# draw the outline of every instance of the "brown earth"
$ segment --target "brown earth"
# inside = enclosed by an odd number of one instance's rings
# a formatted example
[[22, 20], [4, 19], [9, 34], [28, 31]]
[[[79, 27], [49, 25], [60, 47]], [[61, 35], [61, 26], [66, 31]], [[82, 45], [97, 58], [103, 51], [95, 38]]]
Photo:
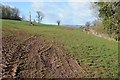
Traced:
[[1, 62], [2, 70], [2, 77], [5, 78], [73, 78], [88, 77], [87, 73], [78, 63], [75, 58], [74, 58], [65, 50], [62, 45], [58, 43], [53, 41], [51, 43], [50, 41], [48, 42], [44, 37], [36, 35], [30, 35], [24, 32], [20, 31], [18, 33], [18, 31], [15, 33], [11, 33], [8, 37], [8, 35], [2, 37], [2, 64]]
[[79, 30], [79, 28], [73, 28], [70, 27], [66, 28], [63, 29], [67, 30]]

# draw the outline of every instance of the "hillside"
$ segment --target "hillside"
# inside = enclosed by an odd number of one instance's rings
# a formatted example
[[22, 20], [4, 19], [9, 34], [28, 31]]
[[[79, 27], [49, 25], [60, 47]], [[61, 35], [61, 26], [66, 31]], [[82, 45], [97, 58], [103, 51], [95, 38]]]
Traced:
[[[17, 69], [15, 66], [15, 70], [12, 70], [11, 75], [15, 77], [100, 77], [104, 78], [109, 77], [117, 77], [118, 71], [118, 43], [114, 41], [110, 41], [99, 37], [97, 37], [91, 34], [88, 34], [77, 28], [66, 28], [62, 26], [57, 26], [41, 24], [33, 23], [36, 25], [34, 26], [30, 26], [28, 22], [24, 22], [11, 20], [3, 20], [2, 23], [2, 31], [3, 37], [2, 35], [3, 43], [3, 54], [6, 54], [3, 60], [3, 64], [10, 64], [13, 68], [13, 63], [17, 63]], [[29, 75], [24, 75], [26, 73]], [[10, 65], [4, 65], [7, 66], [7, 67]], [[56, 62], [52, 62], [55, 61], [56, 59]], [[18, 60], [17, 61], [17, 62], [14, 61]], [[29, 73], [30, 73], [31, 71], [31, 75]]]

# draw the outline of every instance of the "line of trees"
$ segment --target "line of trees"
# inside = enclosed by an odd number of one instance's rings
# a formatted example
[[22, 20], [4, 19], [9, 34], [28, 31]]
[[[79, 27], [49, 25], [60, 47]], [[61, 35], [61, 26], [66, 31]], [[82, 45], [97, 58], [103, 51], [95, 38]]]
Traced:
[[[0, 19], [4, 19], [17, 20], [25, 20], [25, 16], [23, 14], [21, 18], [20, 16], [20, 12], [18, 8], [14, 7], [14, 8], [7, 5], [0, 4], [0, 11], [1, 9], [0, 14]], [[36, 15], [38, 23], [40, 23], [43, 19], [45, 16], [41, 11], [36, 11], [36, 14], [38, 15]], [[29, 14], [29, 19], [30, 25], [33, 25], [32, 20], [32, 16], [30, 11]], [[57, 21], [58, 27], [60, 25], [61, 21], [59, 20]], [[35, 20], [35, 18], [33, 22], [37, 22]]]
[[95, 5], [96, 3], [98, 7], [99, 5], [99, 16], [102, 21], [102, 22], [104, 26], [104, 28], [109, 35], [119, 41], [120, 39], [120, 1], [116, 2], [96, 2]]
[[[0, 8], [1, 12], [0, 18], [3, 19], [17, 20], [25, 20], [25, 16], [23, 15], [21, 19], [20, 14], [20, 13], [19, 9], [15, 7], [13, 8], [7, 5], [0, 4]], [[45, 16], [44, 15], [41, 11], [36, 11], [37, 15], [36, 18], [37, 16], [37, 18], [39, 24]], [[30, 20], [29, 19], [31, 25], [32, 23], [32, 17], [31, 12], [29, 12], [29, 16]], [[34, 20], [35, 22], [35, 19]]]
[[20, 12], [18, 8], [15, 7], [13, 8], [9, 6], [0, 4], [0, 8], [2, 15], [0, 18], [2, 19], [6, 19], [17, 20], [21, 20], [21, 17], [19, 16]]

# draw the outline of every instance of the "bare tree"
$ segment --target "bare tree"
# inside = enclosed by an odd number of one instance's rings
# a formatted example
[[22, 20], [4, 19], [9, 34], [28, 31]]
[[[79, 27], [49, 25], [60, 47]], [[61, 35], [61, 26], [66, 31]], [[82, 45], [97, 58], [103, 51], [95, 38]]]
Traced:
[[85, 26], [88, 28], [90, 27], [90, 22], [86, 22]]
[[57, 23], [59, 27], [61, 21], [59, 19], [57, 22]]
[[32, 24], [31, 16], [31, 12], [29, 12], [30, 21], [30, 25], [34, 26], [33, 22]]
[[31, 19], [31, 12], [29, 12], [30, 24], [32, 24]]
[[44, 14], [40, 11], [35, 12], [37, 13], [38, 23], [40, 23], [44, 17]]

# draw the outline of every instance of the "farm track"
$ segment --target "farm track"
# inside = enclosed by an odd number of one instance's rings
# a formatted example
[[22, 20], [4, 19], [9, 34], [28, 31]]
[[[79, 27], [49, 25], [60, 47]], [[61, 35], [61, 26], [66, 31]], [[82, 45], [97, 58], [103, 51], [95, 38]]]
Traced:
[[64, 48], [57, 43], [55, 42], [46, 42], [46, 40], [41, 36], [35, 35], [27, 38], [20, 42], [15, 38], [17, 37], [13, 35], [11, 36], [3, 37], [2, 43], [3, 41], [2, 48], [3, 48], [2, 53], [2, 64], [1, 62], [2, 70], [2, 77], [5, 78], [73, 78], [88, 77], [87, 73], [78, 63], [75, 58], [74, 58], [64, 50]]

